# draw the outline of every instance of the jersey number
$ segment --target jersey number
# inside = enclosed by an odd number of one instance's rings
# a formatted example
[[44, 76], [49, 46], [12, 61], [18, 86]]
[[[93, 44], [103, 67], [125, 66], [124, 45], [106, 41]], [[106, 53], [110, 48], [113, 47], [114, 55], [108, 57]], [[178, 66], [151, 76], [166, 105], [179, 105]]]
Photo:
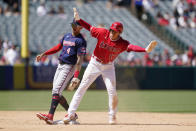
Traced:
[[67, 50], [67, 54], [69, 54], [71, 49], [69, 47]]

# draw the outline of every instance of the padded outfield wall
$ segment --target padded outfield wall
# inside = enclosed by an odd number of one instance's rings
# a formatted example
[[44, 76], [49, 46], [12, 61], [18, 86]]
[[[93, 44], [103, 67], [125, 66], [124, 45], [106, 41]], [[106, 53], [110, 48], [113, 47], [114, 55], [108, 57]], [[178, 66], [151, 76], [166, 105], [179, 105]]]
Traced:
[[[196, 67], [116, 67], [117, 89], [196, 89]], [[30, 66], [27, 68], [24, 66], [0, 66], [0, 90], [24, 89], [51, 89], [52, 85], [53, 77], [57, 67], [51, 66]], [[101, 76], [96, 79], [96, 81], [89, 87], [92, 89], [106, 89]], [[85, 68], [84, 66], [79, 77], [81, 79]]]

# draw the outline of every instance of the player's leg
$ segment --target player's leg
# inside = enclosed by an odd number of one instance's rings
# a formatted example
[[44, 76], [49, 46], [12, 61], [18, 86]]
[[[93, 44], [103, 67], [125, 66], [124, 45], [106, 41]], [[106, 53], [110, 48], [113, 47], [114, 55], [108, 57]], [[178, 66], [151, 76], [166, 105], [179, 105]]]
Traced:
[[73, 65], [63, 64], [64, 65], [59, 65], [57, 73], [55, 75], [53, 83], [53, 88], [52, 92], [53, 98], [51, 104], [50, 110], [49, 112], [50, 114], [54, 114], [55, 111], [57, 106], [58, 106], [58, 103], [63, 104], [62, 106], [67, 110], [68, 106], [68, 104], [66, 100], [62, 95], [62, 92], [65, 88], [67, 84], [70, 80], [73, 75], [74, 70], [74, 66]]
[[116, 81], [115, 70], [114, 65], [107, 65], [106, 64], [105, 69], [102, 74], [103, 78], [104, 81], [108, 92], [109, 104], [109, 123], [111, 124], [115, 124], [116, 120], [116, 116], [118, 101], [116, 89]]
[[66, 99], [62, 94], [60, 97], [60, 98], [59, 102], [62, 107], [67, 111], [68, 111], [69, 105]]
[[60, 97], [59, 102], [62, 107], [67, 111], [68, 111], [69, 105], [66, 99], [62, 94], [62, 93], [65, 88], [65, 86], [66, 88], [69, 81], [70, 81], [73, 76], [75, 68], [72, 68], [68, 74], [66, 73], [67, 76], [66, 79], [63, 84], [63, 88], [60, 89], [59, 92]]
[[[54, 109], [53, 110], [53, 113], [51, 115], [50, 112], [51, 112], [52, 112], [52, 111], [51, 111], [48, 112], [50, 113], [47, 114], [37, 113], [37, 117], [41, 119], [39, 120], [43, 120], [46, 121], [47, 124], [53, 124]], [[55, 73], [53, 80], [53, 85], [54, 83], [57, 79], [59, 75], [60, 71], [60, 69], [59, 64], [58, 66]], [[52, 95], [51, 106], [54, 105], [58, 104], [58, 102], [55, 102], [58, 100], [54, 100], [53, 96]], [[57, 95], [58, 96], [54, 98], [56, 98], [59, 96]], [[52, 108], [49, 109], [51, 110]]]
[[[50, 110], [48, 114], [37, 113], [37, 117], [41, 118], [39, 119], [41, 120], [45, 120], [47, 124], [53, 124], [53, 123], [54, 110], [55, 110], [58, 103], [58, 100], [53, 99], [55, 98], [58, 98], [59, 97], [57, 93], [57, 96], [58, 97], [55, 97], [56, 94], [52, 94], [51, 107], [52, 105], [56, 105], [55, 108], [55, 109], [50, 107]], [[60, 68], [61, 70], [60, 65], [58, 65], [58, 66], [55, 73], [53, 80], [53, 88], [54, 90], [54, 86], [55, 80], [56, 82], [60, 73]], [[53, 112], [51, 115], [50, 112]], [[52, 109], [53, 111], [51, 111]]]
[[65, 86], [71, 78], [73, 74], [74, 68], [73, 70], [73, 66], [68, 65], [64, 64], [65, 65], [58, 65], [58, 67], [55, 74], [53, 81], [52, 97], [50, 109], [48, 114], [44, 114], [38, 113], [37, 116], [41, 119], [46, 121], [46, 123], [51, 124], [53, 123], [53, 117], [56, 109], [59, 103], [62, 98], [61, 97], [63, 89], [64, 91]]
[[[69, 105], [66, 99], [63, 95], [61, 95], [59, 101], [60, 105], [67, 111], [69, 107]], [[58, 77], [60, 72], [60, 71], [59, 69], [57, 73], [56, 71], [53, 81], [53, 83], [56, 83]], [[65, 86], [66, 88], [66, 85]]]
[[94, 64], [94, 60], [93, 62], [92, 59], [85, 71], [83, 77], [79, 86], [74, 95], [70, 104], [70, 106], [68, 110], [68, 115], [69, 116], [65, 117], [64, 122], [67, 123], [73, 118], [71, 117], [74, 117], [75, 112], [77, 109], [83, 96], [88, 88], [93, 82], [101, 73], [98, 65], [96, 65], [96, 61]]

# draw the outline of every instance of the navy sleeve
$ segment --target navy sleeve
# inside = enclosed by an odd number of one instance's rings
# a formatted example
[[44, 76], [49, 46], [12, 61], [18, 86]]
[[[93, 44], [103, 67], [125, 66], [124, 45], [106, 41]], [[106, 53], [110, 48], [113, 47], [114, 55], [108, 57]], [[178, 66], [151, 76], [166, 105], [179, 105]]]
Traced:
[[86, 41], [81, 39], [78, 39], [77, 42], [77, 54], [80, 55], [86, 55]]

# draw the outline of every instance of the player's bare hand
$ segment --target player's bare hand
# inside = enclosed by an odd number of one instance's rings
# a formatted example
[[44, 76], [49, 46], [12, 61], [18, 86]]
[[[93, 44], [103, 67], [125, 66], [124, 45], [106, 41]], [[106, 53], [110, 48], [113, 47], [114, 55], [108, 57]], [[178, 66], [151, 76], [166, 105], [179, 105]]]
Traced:
[[77, 78], [73, 78], [67, 89], [67, 90], [72, 91], [79, 85], [80, 80]]
[[43, 54], [41, 54], [37, 56], [36, 59], [37, 62], [40, 62], [41, 60], [45, 55]]
[[157, 43], [157, 41], [153, 40], [155, 41], [151, 41], [149, 45], [145, 48], [146, 52], [149, 53], [156, 47]]
[[74, 6], [73, 10], [74, 12], [74, 19], [77, 20], [75, 21], [80, 20], [80, 18], [77, 10]]

